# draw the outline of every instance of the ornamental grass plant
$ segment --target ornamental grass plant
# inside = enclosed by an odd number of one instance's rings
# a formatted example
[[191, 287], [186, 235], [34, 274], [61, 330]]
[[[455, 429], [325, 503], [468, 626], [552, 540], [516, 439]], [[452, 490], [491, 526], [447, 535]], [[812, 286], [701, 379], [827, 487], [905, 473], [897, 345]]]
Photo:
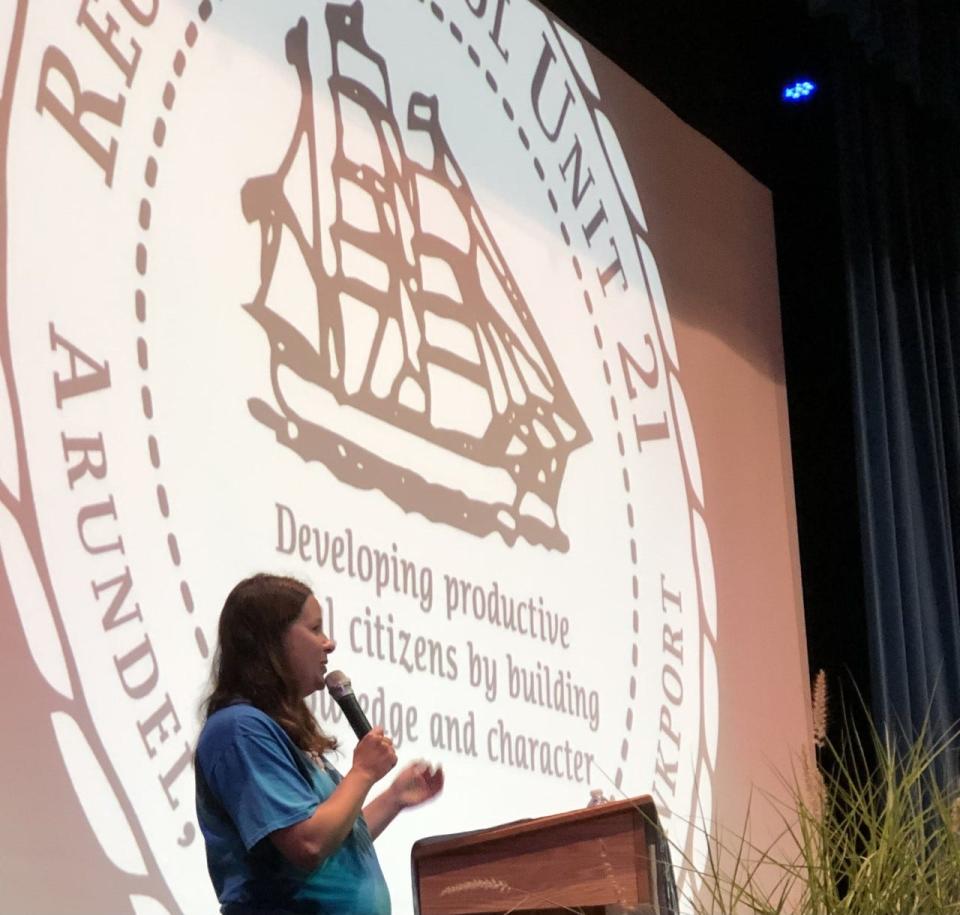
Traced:
[[699, 874], [702, 881], [696, 901], [681, 904], [681, 912], [697, 915], [842, 915], [960, 915], [960, 802], [956, 785], [945, 784], [948, 758], [957, 745], [958, 732], [934, 738], [926, 727], [912, 742], [893, 740], [868, 727], [862, 737], [848, 723], [837, 745], [818, 735], [817, 764], [802, 763], [787, 790], [788, 801], [777, 806], [783, 832], [770, 847], [759, 849], [742, 836], [709, 839], [706, 865]]

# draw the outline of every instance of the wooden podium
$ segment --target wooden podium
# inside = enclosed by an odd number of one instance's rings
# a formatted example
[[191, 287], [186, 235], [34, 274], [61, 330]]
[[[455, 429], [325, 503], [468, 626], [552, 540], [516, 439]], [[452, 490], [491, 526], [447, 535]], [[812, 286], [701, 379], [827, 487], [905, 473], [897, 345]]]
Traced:
[[463, 834], [420, 839], [411, 849], [415, 907], [417, 915], [473, 915], [477, 913], [558, 913], [576, 909], [592, 915], [632, 912], [638, 915], [669, 915], [676, 910], [676, 896], [667, 848], [658, 827], [655, 807], [649, 796], [645, 796]]

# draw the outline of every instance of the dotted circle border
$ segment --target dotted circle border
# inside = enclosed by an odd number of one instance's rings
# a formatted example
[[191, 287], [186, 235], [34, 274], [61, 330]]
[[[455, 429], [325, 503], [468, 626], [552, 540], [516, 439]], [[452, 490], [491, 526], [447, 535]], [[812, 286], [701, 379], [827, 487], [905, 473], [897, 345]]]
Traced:
[[[145, 159], [143, 174], [144, 190], [138, 206], [137, 221], [139, 239], [135, 247], [134, 262], [139, 279], [134, 294], [134, 310], [137, 321], [142, 327], [147, 324], [147, 295], [145, 289], [149, 263], [148, 235], [152, 219], [151, 195], [157, 184], [159, 169], [158, 157], [166, 138], [167, 127], [165, 116], [173, 111], [177, 96], [177, 86], [186, 68], [187, 56], [197, 42], [199, 31], [197, 20], [191, 19], [185, 27], [181, 46], [177, 48], [171, 65], [172, 75], [166, 80], [161, 96], [162, 113], [155, 118], [152, 133], [153, 152]], [[155, 486], [156, 504], [165, 527], [168, 557], [179, 580], [179, 589], [183, 610], [193, 616], [195, 606], [192, 589], [183, 570], [183, 558], [179, 540], [173, 528], [173, 513], [168, 489], [160, 479]], [[159, 475], [163, 466], [158, 438], [154, 431], [155, 425], [154, 397], [149, 382], [149, 345], [144, 331], [136, 339], [137, 363], [143, 373], [140, 394], [141, 409], [149, 427], [146, 442], [150, 464]], [[209, 645], [202, 628], [198, 625], [193, 629], [199, 655], [205, 660], [209, 658]], [[204, 24], [212, 14], [212, 0], [202, 0], [197, 7], [197, 19]]]
[[[427, 7], [439, 24], [446, 22], [451, 37], [463, 48], [474, 67], [483, 71], [484, 80], [492, 93], [500, 98], [501, 106], [508, 121], [515, 125], [517, 139], [530, 156], [533, 169], [544, 190], [551, 209], [558, 218], [558, 228], [567, 248], [573, 248], [569, 230], [559, 215], [559, 208], [556, 196], [547, 179], [545, 170], [539, 159], [532, 151], [528, 133], [520, 123], [515, 111], [506, 96], [501, 93], [495, 75], [488, 69], [484, 68], [479, 54], [474, 46], [465, 41], [463, 32], [435, 0], [417, 0]], [[606, 354], [604, 341], [589, 290], [582, 285], [583, 304], [592, 325], [594, 342], [600, 354], [605, 382], [610, 392], [609, 405], [615, 426], [619, 427], [620, 409], [612, 384], [612, 374]], [[636, 571], [639, 564], [635, 513], [631, 503], [632, 493], [630, 473], [625, 461], [626, 451], [623, 434], [617, 429], [617, 448], [622, 461], [622, 485], [627, 496], [626, 509], [627, 524], [630, 530], [629, 545], [631, 563]], [[634, 717], [632, 703], [638, 692], [639, 649], [636, 641], [632, 644], [631, 659], [633, 670], [629, 684], [630, 703], [625, 708], [625, 727], [628, 734], [633, 731]], [[623, 765], [629, 756], [629, 737], [624, 737], [620, 749], [620, 761], [613, 777], [614, 786], [620, 790], [623, 780]], [[583, 281], [583, 271], [576, 254], [570, 254], [571, 265], [579, 283]], [[638, 607], [634, 606], [632, 612], [632, 629], [637, 638], [640, 634], [640, 616]], [[631, 577], [631, 590], [634, 601], [639, 598], [639, 579], [635, 570]]]
[[[439, 25], [446, 24], [452, 39], [461, 45], [474, 67], [482, 71], [484, 80], [490, 91], [499, 98], [504, 115], [516, 128], [517, 139], [530, 156], [532, 168], [543, 186], [548, 203], [558, 219], [558, 229], [567, 248], [573, 247], [570, 232], [559, 214], [557, 198], [546, 178], [546, 172], [538, 157], [532, 153], [530, 139], [506, 96], [501, 93], [495, 74], [483, 66], [478, 50], [465, 39], [463, 32], [435, 0], [417, 0], [427, 8]], [[150, 194], [156, 186], [159, 168], [157, 156], [166, 138], [166, 122], [162, 113], [155, 120], [151, 138], [157, 152], [146, 157], [143, 177], [145, 189], [138, 208], [138, 226], [142, 233], [135, 250], [135, 265], [140, 281], [134, 295], [134, 308], [138, 322], [143, 325], [147, 320], [147, 297], [143, 288], [148, 270], [147, 236], [152, 216]], [[180, 578], [179, 588], [184, 611], [192, 615], [195, 609], [191, 586], [182, 571], [183, 560], [177, 536], [172, 527], [172, 512], [168, 491], [162, 482], [157, 482], [155, 493], [159, 512], [168, 529], [166, 540], [170, 560]], [[623, 434], [618, 428], [616, 435], [618, 453], [622, 460], [622, 483], [627, 499], [625, 507], [629, 536], [630, 561], [635, 570], [631, 576], [631, 591], [634, 602], [639, 598], [639, 580], [636, 570], [639, 564], [635, 514], [632, 503], [632, 489]], [[177, 95], [177, 84], [184, 72], [188, 54], [195, 46], [199, 33], [197, 21], [191, 19], [184, 30], [182, 46], [176, 50], [172, 64], [172, 77], [166, 81], [161, 98], [163, 109], [168, 113], [173, 111]], [[593, 328], [594, 341], [601, 358], [604, 380], [610, 392], [609, 405], [614, 424], [619, 427], [620, 409], [612, 383], [612, 375], [602, 334], [588, 288], [582, 287], [583, 303]], [[149, 350], [146, 336], [139, 335], [136, 342], [137, 362], [145, 376], [140, 390], [143, 416], [152, 427], [154, 419], [153, 395], [146, 377], [149, 369]], [[625, 709], [625, 728], [628, 734], [634, 730], [633, 704], [638, 694], [639, 651], [636, 639], [631, 648], [632, 672], [628, 688], [630, 701]], [[157, 436], [151, 431], [147, 436], [147, 449], [151, 464], [159, 473], [162, 464]], [[622, 786], [623, 766], [629, 756], [629, 737], [624, 737], [620, 749], [620, 760], [613, 779], [617, 790]], [[209, 658], [209, 646], [202, 628], [196, 625], [194, 632], [197, 647], [202, 658]], [[197, 8], [197, 19], [204, 24], [210, 17], [213, 9], [211, 0], [201, 0]], [[635, 638], [640, 637], [640, 613], [636, 604], [632, 610], [632, 628]], [[583, 271], [576, 254], [571, 254], [571, 265], [579, 283], [583, 279]]]

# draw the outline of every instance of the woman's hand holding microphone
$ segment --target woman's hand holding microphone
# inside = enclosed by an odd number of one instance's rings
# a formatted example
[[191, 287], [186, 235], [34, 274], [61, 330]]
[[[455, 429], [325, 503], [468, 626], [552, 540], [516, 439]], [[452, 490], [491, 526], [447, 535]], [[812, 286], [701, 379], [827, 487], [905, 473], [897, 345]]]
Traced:
[[371, 784], [383, 778], [397, 764], [397, 757], [392, 740], [385, 735], [382, 727], [377, 726], [371, 729], [358, 743], [353, 754], [353, 768], [363, 772], [370, 780]]

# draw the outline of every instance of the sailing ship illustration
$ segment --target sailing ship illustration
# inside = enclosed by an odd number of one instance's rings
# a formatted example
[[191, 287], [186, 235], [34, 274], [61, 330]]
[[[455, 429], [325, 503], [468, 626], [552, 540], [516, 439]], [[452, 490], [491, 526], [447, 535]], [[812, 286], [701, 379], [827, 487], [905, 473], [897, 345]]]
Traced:
[[[342, 481], [357, 488], [378, 489], [403, 509], [480, 536], [498, 531], [510, 546], [518, 539], [564, 551], [569, 543], [557, 519], [557, 504], [568, 457], [591, 438], [443, 132], [437, 98], [415, 91], [406, 104], [406, 133], [398, 125], [385, 59], [366, 43], [361, 3], [327, 5], [325, 13], [331, 56], [329, 87], [335, 141], [329, 175], [319, 172], [318, 118], [305, 18], [286, 34], [286, 57], [298, 74], [301, 102], [292, 138], [277, 172], [249, 179], [240, 193], [244, 217], [260, 229], [260, 285], [247, 310], [268, 336], [274, 405], [255, 398], [247, 402], [252, 415], [304, 460], [321, 462]], [[414, 146], [427, 151], [417, 159], [407, 151]]]

